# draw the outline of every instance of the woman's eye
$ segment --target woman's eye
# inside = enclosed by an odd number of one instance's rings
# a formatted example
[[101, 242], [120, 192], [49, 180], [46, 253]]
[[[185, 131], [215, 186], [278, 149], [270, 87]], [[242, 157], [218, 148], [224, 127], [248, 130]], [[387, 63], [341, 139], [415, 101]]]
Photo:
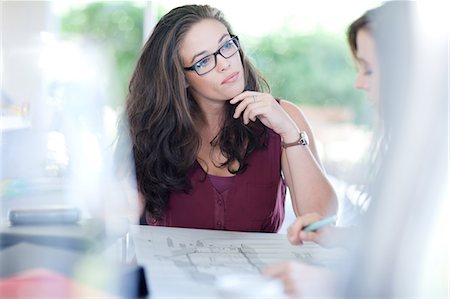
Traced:
[[359, 72], [366, 76], [368, 76], [372, 74], [372, 69], [364, 65], [360, 65], [359, 70]]
[[231, 40], [229, 41], [228, 42], [224, 44], [222, 48], [225, 49], [230, 49], [228, 48], [232, 47], [233, 41]]
[[201, 68], [202, 68], [208, 65], [211, 59], [208, 55], [207, 57], [206, 57], [198, 62], [196, 65], [196, 67]]

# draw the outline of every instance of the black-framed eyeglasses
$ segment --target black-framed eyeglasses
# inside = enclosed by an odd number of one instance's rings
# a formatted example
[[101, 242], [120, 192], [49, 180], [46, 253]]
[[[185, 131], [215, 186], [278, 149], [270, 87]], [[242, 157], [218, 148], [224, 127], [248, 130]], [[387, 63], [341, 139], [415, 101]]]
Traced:
[[237, 53], [240, 48], [239, 40], [237, 36], [232, 36], [232, 38], [224, 43], [217, 51], [203, 58], [189, 67], [184, 67], [184, 70], [189, 71], [194, 71], [200, 76], [204, 75], [212, 70], [216, 67], [217, 63], [217, 55], [220, 55], [226, 59], [230, 58], [232, 56]]

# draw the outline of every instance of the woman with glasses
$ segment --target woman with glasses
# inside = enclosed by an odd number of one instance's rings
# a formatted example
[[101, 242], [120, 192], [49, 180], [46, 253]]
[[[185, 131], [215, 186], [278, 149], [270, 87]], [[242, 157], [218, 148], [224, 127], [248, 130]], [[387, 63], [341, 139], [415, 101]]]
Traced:
[[290, 102], [276, 99], [267, 92], [269, 86], [245, 56], [239, 40], [220, 11], [207, 5], [186, 5], [174, 9], [160, 19], [144, 47], [130, 82], [127, 109], [138, 187], [145, 210], [141, 219], [142, 224], [195, 228], [263, 232], [276, 232], [283, 222], [286, 184], [289, 188], [296, 215], [314, 212], [325, 215], [336, 211], [336, 197], [333, 189], [326, 177], [317, 153], [311, 129], [300, 109]]

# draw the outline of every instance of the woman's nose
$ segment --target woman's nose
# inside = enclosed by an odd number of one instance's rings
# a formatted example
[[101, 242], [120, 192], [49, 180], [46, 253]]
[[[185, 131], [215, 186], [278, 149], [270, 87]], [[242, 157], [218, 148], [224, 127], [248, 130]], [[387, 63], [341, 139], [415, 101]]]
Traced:
[[222, 55], [217, 55], [217, 66], [221, 72], [229, 68], [231, 64], [230, 63], [229, 59], [227, 59], [221, 56]]
[[355, 80], [355, 88], [363, 90], [367, 90], [368, 88], [367, 80], [366, 80], [362, 74], [358, 74]]

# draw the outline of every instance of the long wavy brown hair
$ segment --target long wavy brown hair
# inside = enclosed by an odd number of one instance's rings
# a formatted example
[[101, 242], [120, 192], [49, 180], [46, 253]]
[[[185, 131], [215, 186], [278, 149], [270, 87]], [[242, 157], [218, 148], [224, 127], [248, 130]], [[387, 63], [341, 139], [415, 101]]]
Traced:
[[[179, 53], [180, 44], [186, 34], [193, 25], [204, 19], [214, 19], [225, 25], [230, 35], [235, 35], [221, 11], [207, 5], [187, 5], [173, 9], [160, 19], [143, 48], [130, 82], [126, 106], [126, 114], [129, 124], [129, 131], [132, 144], [138, 188], [145, 201], [145, 209], [156, 219], [162, 218], [171, 192], [178, 191], [189, 192], [191, 188], [190, 180], [187, 176], [188, 171], [197, 158], [200, 145], [200, 135], [194, 121], [203, 118], [202, 112], [185, 84], [185, 75]], [[233, 173], [242, 173], [247, 167], [246, 158], [254, 151], [265, 147], [268, 133], [266, 127], [259, 121], [244, 125], [241, 119], [233, 119], [234, 106], [227, 102], [225, 109], [225, 119], [221, 130], [213, 142], [213, 146], [218, 146], [227, 160], [221, 165]], [[268, 91], [269, 86], [240, 49], [240, 54], [243, 65], [246, 90]], [[230, 167], [235, 160], [240, 165], [237, 170]]]

